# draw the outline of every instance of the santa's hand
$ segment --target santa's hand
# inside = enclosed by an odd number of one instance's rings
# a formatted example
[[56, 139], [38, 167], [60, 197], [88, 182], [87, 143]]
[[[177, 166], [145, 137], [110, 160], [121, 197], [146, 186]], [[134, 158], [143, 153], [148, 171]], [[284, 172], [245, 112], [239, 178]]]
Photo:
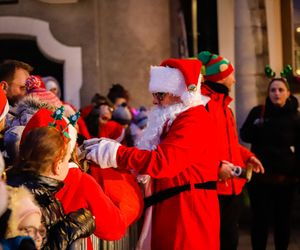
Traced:
[[115, 168], [119, 167], [117, 165], [116, 159], [117, 151], [119, 147], [121, 144], [115, 141], [108, 139], [104, 138], [100, 138], [100, 140], [98, 144], [94, 144], [89, 146], [84, 149], [87, 150], [86, 159], [94, 162], [104, 169], [107, 168], [111, 168], [111, 167]]
[[84, 140], [82, 146], [81, 146], [83, 150], [93, 145], [99, 144], [99, 141], [100, 143], [101, 138], [91, 138], [93, 139]]

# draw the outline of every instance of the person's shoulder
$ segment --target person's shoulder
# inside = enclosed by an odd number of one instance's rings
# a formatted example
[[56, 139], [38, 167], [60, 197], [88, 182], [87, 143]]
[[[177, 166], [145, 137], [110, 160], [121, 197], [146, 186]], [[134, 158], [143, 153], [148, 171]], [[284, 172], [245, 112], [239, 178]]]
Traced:
[[261, 111], [265, 109], [265, 106], [260, 104], [261, 105], [259, 105], [252, 107], [252, 110], [251, 108], [250, 112], [255, 113], [260, 112], [258, 113], [263, 112]]
[[178, 115], [174, 122], [177, 121], [177, 122], [182, 121], [189, 123], [192, 123], [207, 120], [205, 119], [210, 119], [210, 116], [205, 106], [203, 105], [196, 105], [198, 106], [191, 107], [187, 109]]

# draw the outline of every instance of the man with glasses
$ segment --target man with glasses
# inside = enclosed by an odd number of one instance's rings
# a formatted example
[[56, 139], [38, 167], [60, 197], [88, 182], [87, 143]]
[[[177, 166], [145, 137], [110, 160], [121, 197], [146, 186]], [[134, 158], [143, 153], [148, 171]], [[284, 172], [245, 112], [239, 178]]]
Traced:
[[137, 148], [122, 146], [116, 142], [101, 138], [96, 145], [91, 141], [85, 141], [84, 146], [88, 153], [86, 158], [95, 162], [102, 168], [112, 167], [138, 173], [142, 175], [148, 175], [152, 178], [144, 178], [145, 182], [150, 179], [146, 187], [145, 210], [146, 208], [144, 223], [137, 249], [179, 249], [183, 250], [204, 249], [219, 250], [219, 211], [216, 187], [218, 164], [218, 158], [216, 154], [216, 139], [214, 135], [214, 125], [210, 119], [208, 113], [202, 103], [202, 98], [200, 93], [201, 73], [201, 61], [194, 59], [169, 59], [162, 62], [160, 66], [151, 67], [149, 89], [153, 96], [153, 102], [154, 106], [149, 113], [148, 124], [137, 144]]
[[23, 98], [25, 96], [26, 92], [25, 83], [27, 78], [29, 77], [30, 73], [33, 69], [29, 64], [20, 61], [14, 60], [5, 60], [0, 66], [0, 85], [1, 87], [5, 92], [10, 105], [15, 106], [19, 100]]

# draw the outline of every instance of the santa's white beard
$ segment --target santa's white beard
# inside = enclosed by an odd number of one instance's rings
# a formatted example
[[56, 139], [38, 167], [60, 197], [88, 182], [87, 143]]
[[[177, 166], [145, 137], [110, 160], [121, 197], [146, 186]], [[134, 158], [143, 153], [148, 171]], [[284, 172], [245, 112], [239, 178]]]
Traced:
[[167, 121], [167, 128], [169, 128], [177, 116], [188, 108], [181, 103], [177, 103], [179, 104], [170, 105], [166, 107], [154, 106], [150, 111], [148, 115], [148, 122], [147, 126], [143, 131], [142, 135], [137, 142], [137, 146], [139, 149], [154, 150], [160, 142], [160, 138]]

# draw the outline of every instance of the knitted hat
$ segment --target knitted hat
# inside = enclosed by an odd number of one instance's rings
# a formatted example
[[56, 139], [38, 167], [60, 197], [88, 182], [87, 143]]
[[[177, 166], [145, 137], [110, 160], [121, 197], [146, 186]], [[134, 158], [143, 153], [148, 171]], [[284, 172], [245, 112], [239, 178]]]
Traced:
[[234, 70], [232, 64], [225, 58], [221, 56], [214, 54], [213, 54], [208, 51], [202, 51], [202, 52], [198, 54], [198, 58], [202, 63], [204, 66], [205, 71], [204, 75], [204, 79], [207, 80], [214, 81], [212, 82], [217, 82], [225, 78], [231, 74]]
[[2, 88], [0, 88], [0, 121], [5, 117], [9, 110], [9, 106], [8, 101], [4, 92]]
[[44, 102], [46, 102], [58, 108], [59, 107], [63, 104], [62, 103], [56, 95], [50, 91], [46, 90], [42, 81], [40, 77], [32, 75], [29, 77], [28, 77], [25, 84], [26, 88], [27, 94], [33, 97], [37, 97], [39, 99]]
[[33, 194], [30, 193], [25, 187], [21, 186], [22, 187], [14, 188], [10, 187], [9, 190], [9, 197], [10, 197], [8, 206], [11, 210], [12, 212], [9, 219], [8, 224], [8, 226], [6, 238], [10, 238], [15, 237], [19, 235], [19, 232], [18, 227], [26, 217], [30, 215], [35, 213], [39, 215], [40, 216], [42, 216], [41, 211], [39, 207], [34, 199]]
[[195, 59], [171, 59], [166, 60], [162, 62], [160, 66], [151, 66], [149, 87], [149, 91], [153, 93], [158, 92], [163, 92], [170, 93], [181, 98], [185, 106], [193, 106], [201, 104], [200, 90], [201, 78], [201, 70], [202, 64], [199, 60]]

